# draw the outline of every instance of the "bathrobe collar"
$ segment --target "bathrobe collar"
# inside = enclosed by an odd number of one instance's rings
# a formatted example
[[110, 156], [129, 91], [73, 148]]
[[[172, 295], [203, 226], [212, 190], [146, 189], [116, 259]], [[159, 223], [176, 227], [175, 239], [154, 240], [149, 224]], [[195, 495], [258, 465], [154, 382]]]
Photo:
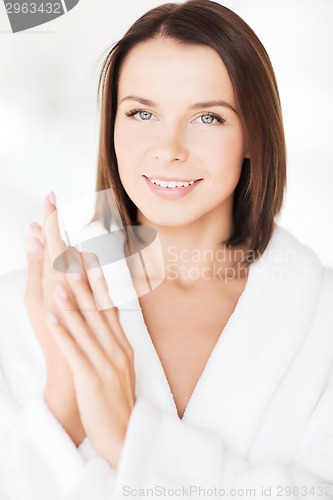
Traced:
[[[270, 398], [299, 348], [309, 327], [321, 281], [321, 264], [316, 255], [309, 249], [301, 244], [285, 229], [275, 225], [272, 237], [265, 251], [258, 260], [251, 264], [247, 281], [235, 309], [221, 333], [187, 405], [182, 421], [210, 429], [223, 435], [225, 444], [232, 443], [232, 448], [241, 453], [249, 448], [253, 436], [259, 425]], [[148, 332], [138, 300], [134, 300], [131, 304], [119, 307], [121, 320], [126, 334], [134, 349], [137, 379], [137, 396], [146, 397], [162, 410], [178, 416], [173, 396], [160, 360]]]

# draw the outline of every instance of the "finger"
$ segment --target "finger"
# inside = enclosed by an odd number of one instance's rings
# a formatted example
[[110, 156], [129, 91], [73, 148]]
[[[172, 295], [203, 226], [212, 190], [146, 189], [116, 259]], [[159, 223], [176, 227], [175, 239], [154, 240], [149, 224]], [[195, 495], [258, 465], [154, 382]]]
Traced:
[[110, 364], [110, 361], [96, 337], [90, 328], [87, 322], [75, 305], [67, 289], [62, 284], [57, 284], [54, 290], [54, 297], [57, 308], [65, 327], [67, 328], [73, 338], [80, 347], [96, 370], [98, 370]]
[[101, 312], [96, 309], [95, 301], [88, 283], [82, 280], [82, 275], [78, 274], [71, 275], [68, 275], [70, 288], [82, 316], [84, 317], [92, 332], [109, 359], [114, 361], [120, 354], [121, 346], [107, 319]]
[[58, 257], [67, 250], [67, 246], [63, 240], [62, 240], [58, 222], [58, 213], [56, 207], [56, 201], [54, 193], [51, 192], [44, 200], [44, 225], [45, 245], [50, 258], [51, 266]]
[[28, 235], [25, 239], [27, 263], [27, 283], [25, 293], [25, 298], [26, 302], [41, 301], [43, 296], [42, 287], [43, 266], [44, 258], [44, 247], [42, 243], [34, 236]]
[[95, 300], [97, 309], [100, 310], [110, 309], [114, 307], [111, 299], [109, 293], [109, 289], [99, 262], [97, 255], [90, 253], [82, 253], [82, 258], [83, 262], [87, 275], [88, 280]]
[[119, 310], [113, 304], [109, 295], [109, 289], [101, 267], [96, 255], [92, 254], [83, 253], [83, 258], [87, 271], [88, 281], [96, 302], [97, 309], [103, 312], [103, 315], [118, 341], [129, 357], [132, 355], [132, 348], [122, 328], [119, 317]]
[[44, 232], [43, 230], [44, 238], [45, 251], [44, 270], [45, 276], [49, 276], [54, 271], [53, 266], [53, 261], [51, 258], [49, 250], [49, 242], [47, 236], [51, 231], [51, 228], [49, 228], [50, 222], [53, 222], [48, 218], [56, 211], [55, 204], [55, 198], [51, 192], [44, 200]]
[[50, 332], [54, 337], [63, 353], [74, 376], [74, 380], [80, 377], [81, 381], [87, 388], [95, 376], [95, 371], [82, 349], [69, 332], [60, 322], [58, 317], [52, 312], [48, 312], [47, 316], [47, 320]]
[[29, 234], [35, 237], [44, 245], [44, 240], [43, 227], [39, 224], [35, 222], [32, 222], [29, 226]]
[[61, 233], [58, 220], [58, 212], [55, 205], [56, 201], [54, 193], [51, 192], [48, 197], [45, 198], [44, 203], [44, 229], [45, 245], [49, 258], [50, 259], [46, 259], [45, 266], [46, 271], [50, 271], [52, 267], [55, 272], [67, 273], [71, 264], [75, 264], [82, 269], [82, 265], [80, 252], [73, 247], [68, 247], [61, 237]]
[[116, 306], [111, 309], [107, 309], [102, 311], [108, 324], [112, 330], [119, 343], [126, 353], [131, 360], [133, 357], [133, 349], [126, 335], [120, 322], [120, 317], [119, 310]]

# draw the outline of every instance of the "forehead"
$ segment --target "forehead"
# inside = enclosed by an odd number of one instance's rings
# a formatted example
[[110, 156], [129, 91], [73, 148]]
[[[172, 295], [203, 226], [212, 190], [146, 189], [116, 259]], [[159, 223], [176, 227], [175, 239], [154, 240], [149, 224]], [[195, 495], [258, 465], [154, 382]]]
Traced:
[[165, 99], [169, 101], [180, 99], [183, 103], [206, 99], [224, 99], [235, 105], [235, 97], [231, 81], [224, 63], [218, 53], [211, 48], [203, 45], [197, 45], [183, 44], [171, 39], [160, 38], [142, 42], [136, 46], [130, 51], [123, 64], [120, 72], [119, 87], [119, 100], [126, 95], [136, 94], [156, 102], [161, 102]]

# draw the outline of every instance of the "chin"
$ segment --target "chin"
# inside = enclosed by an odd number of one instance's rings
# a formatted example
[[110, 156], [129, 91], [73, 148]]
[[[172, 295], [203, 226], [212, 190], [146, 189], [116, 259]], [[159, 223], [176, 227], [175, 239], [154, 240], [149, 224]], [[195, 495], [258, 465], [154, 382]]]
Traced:
[[[199, 219], [198, 215], [194, 216], [189, 214], [187, 215], [183, 213], [180, 218], [179, 213], [163, 213], [162, 214], [162, 209], [155, 208], [157, 209], [155, 211], [149, 210], [140, 210], [141, 214], [138, 219], [142, 221], [142, 224], [147, 225], [151, 224], [155, 226], [172, 227], [178, 227], [185, 226], [194, 222]], [[163, 211], [167, 212], [165, 208]]]

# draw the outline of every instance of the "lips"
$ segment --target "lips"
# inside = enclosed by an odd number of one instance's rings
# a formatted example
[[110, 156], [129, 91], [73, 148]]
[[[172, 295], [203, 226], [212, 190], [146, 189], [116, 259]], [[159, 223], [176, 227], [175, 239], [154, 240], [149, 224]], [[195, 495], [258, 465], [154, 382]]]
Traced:
[[153, 179], [170, 182], [190, 182], [195, 181], [202, 180], [202, 178], [197, 178], [186, 179], [182, 177], [167, 177], [162, 175], [150, 176], [142, 175], [146, 178], [150, 180]]
[[[200, 183], [204, 179], [198, 179], [191, 184], [187, 186], [181, 187], [176, 187], [170, 188], [157, 185], [151, 182], [150, 178], [144, 175], [145, 182], [150, 192], [154, 194], [157, 197], [167, 200], [177, 200], [186, 196], [190, 194]], [[176, 183], [177, 180], [175, 179], [170, 180], [170, 178], [166, 178], [162, 179], [162, 176], [158, 179], [162, 181], [164, 180]], [[184, 182], [190, 182], [194, 179], [187, 181]], [[183, 181], [182, 179], [177, 182]], [[152, 179], [156, 179], [153, 176]]]

